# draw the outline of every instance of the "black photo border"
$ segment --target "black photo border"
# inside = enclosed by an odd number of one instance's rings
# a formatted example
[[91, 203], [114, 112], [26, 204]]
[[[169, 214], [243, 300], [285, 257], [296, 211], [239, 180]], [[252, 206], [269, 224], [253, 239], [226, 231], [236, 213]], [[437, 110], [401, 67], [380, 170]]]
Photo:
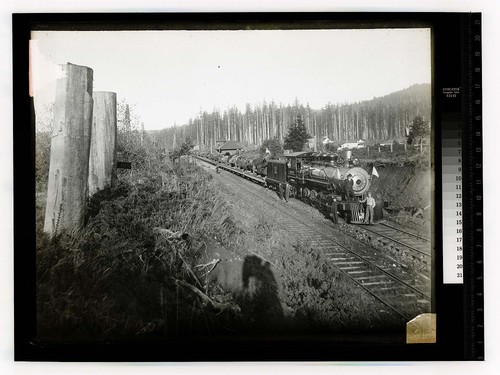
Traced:
[[[442, 237], [441, 192], [441, 135], [439, 126], [445, 113], [456, 113], [463, 122], [470, 125], [475, 115], [470, 109], [471, 75], [478, 61], [471, 58], [473, 36], [471, 26], [479, 16], [471, 13], [82, 13], [27, 13], [13, 15], [14, 189], [14, 272], [15, 360], [20, 361], [305, 361], [387, 361], [482, 360], [482, 345], [478, 343], [478, 334], [482, 334], [475, 309], [482, 304], [482, 294], [478, 296], [480, 283], [471, 289], [473, 277], [482, 276], [482, 268], [477, 266], [479, 258], [472, 248], [483, 238], [467, 234], [475, 233], [478, 219], [473, 220], [473, 214], [483, 207], [475, 199], [480, 188], [474, 184], [477, 174], [474, 168], [478, 158], [472, 154], [476, 140], [475, 129], [465, 126], [463, 130], [464, 162], [463, 168], [464, 208], [464, 285], [443, 284], [441, 241]], [[432, 88], [435, 159], [435, 203], [434, 208], [436, 248], [434, 263], [433, 311], [437, 317], [437, 340], [435, 344], [407, 344], [352, 342], [347, 344], [330, 339], [305, 336], [290, 340], [282, 340], [271, 337], [257, 339], [245, 338], [234, 340], [221, 339], [150, 342], [40, 343], [36, 341], [35, 218], [34, 150], [35, 138], [33, 102], [29, 95], [29, 42], [31, 30], [134, 30], [157, 29], [291, 29], [336, 28], [410, 27], [430, 27], [432, 38], [433, 78]], [[462, 87], [462, 100], [451, 105], [442, 99], [442, 89], [446, 87]]]

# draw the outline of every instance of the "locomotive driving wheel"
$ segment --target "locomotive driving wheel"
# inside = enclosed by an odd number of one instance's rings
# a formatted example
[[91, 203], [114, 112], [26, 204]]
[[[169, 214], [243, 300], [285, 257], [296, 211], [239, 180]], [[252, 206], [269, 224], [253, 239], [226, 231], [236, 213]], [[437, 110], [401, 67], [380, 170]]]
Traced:
[[316, 203], [318, 197], [318, 193], [314, 190], [312, 190], [310, 194], [310, 198], [313, 203]]
[[309, 202], [311, 192], [308, 188], [304, 188], [302, 194], [303, 196], [303, 200], [307, 202], [308, 200]]

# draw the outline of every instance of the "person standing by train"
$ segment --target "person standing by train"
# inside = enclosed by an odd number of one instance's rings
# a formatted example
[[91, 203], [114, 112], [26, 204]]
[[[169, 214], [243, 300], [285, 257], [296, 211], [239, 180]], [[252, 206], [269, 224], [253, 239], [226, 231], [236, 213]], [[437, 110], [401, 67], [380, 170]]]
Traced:
[[284, 198], [286, 202], [288, 202], [290, 197], [290, 185], [287, 183], [285, 183], [284, 194]]
[[365, 214], [364, 223], [367, 224], [373, 225], [374, 215], [374, 208], [376, 205], [375, 200], [372, 196], [371, 192], [367, 192], [367, 196], [363, 201], [362, 199], [361, 203], [365, 203], [366, 201], [366, 210]]
[[330, 215], [334, 224], [338, 224], [338, 203], [336, 198], [333, 198], [331, 210], [331, 214]]
[[346, 179], [344, 185], [345, 192], [347, 201], [349, 204], [351, 201], [351, 197], [352, 197], [354, 201], [354, 197], [355, 197], [353, 188], [354, 182], [351, 174], [349, 174]]

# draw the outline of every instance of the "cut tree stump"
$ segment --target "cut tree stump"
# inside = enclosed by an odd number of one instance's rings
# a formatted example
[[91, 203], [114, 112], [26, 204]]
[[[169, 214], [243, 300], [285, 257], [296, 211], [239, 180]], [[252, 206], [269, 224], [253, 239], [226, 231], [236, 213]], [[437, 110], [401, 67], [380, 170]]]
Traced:
[[89, 181], [88, 179], [89, 195], [91, 196], [96, 192], [106, 187], [115, 185], [116, 181], [116, 169], [117, 165], [116, 158], [117, 115], [117, 104], [116, 93], [112, 92], [98, 92], [93, 92], [93, 103], [94, 101], [89, 164]]
[[93, 83], [93, 71], [89, 68], [68, 63], [60, 66], [64, 75], [56, 81], [56, 94], [54, 108], [54, 120], [52, 136], [46, 211], [44, 226], [44, 231], [52, 235], [58, 231], [64, 229], [68, 230], [79, 229], [83, 224], [88, 181], [89, 155], [93, 105], [92, 93]]

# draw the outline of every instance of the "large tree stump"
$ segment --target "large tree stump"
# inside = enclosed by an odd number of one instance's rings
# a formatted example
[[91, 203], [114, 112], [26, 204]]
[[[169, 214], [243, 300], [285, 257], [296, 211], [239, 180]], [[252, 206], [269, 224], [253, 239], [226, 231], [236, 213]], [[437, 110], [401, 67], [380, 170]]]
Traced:
[[46, 212], [45, 216], [44, 231], [52, 235], [63, 229], [71, 230], [80, 228], [83, 224], [86, 198], [87, 194], [89, 155], [93, 102], [92, 98], [93, 80], [93, 71], [89, 67], [74, 65], [69, 63], [61, 66], [64, 76], [56, 81], [56, 95], [54, 107], [54, 120], [52, 137]]
[[93, 92], [94, 105], [93, 110], [93, 119], [91, 137], [89, 165], [89, 178], [88, 183], [89, 191], [89, 195], [93, 195], [97, 191], [106, 187], [114, 185], [116, 181], [116, 147], [117, 125], [117, 116], [116, 93], [110, 92]]

